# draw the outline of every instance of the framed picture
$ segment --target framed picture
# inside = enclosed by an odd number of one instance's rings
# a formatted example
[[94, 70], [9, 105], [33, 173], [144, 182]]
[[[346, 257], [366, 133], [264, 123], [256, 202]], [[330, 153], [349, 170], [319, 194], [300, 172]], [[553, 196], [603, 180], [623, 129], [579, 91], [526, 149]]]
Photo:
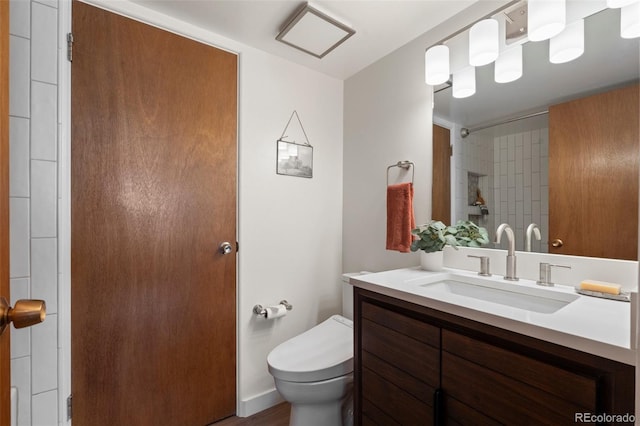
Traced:
[[312, 178], [313, 156], [313, 146], [306, 144], [298, 144], [294, 142], [290, 142], [279, 140], [277, 142], [277, 174], [300, 177]]

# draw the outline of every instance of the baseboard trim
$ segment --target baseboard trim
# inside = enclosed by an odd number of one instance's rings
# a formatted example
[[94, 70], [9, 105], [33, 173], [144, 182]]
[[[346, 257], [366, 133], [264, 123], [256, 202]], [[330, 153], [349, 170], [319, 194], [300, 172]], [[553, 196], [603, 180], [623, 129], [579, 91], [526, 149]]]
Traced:
[[273, 389], [244, 400], [239, 401], [236, 415], [239, 417], [247, 417], [272, 407], [284, 401], [275, 388]]

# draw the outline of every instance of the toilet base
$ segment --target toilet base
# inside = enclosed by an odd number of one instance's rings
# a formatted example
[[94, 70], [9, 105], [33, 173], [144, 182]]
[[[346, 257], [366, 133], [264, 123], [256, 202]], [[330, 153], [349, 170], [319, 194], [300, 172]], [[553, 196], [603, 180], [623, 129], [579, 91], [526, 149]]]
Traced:
[[353, 374], [347, 375], [319, 382], [299, 383], [275, 380], [276, 387], [284, 399], [291, 404], [290, 426], [350, 426], [353, 422], [352, 417], [353, 413], [352, 402], [353, 404], [352, 392]]
[[340, 401], [326, 404], [292, 404], [289, 426], [327, 426], [332, 425], [339, 426], [343, 426], [342, 415], [342, 409]]

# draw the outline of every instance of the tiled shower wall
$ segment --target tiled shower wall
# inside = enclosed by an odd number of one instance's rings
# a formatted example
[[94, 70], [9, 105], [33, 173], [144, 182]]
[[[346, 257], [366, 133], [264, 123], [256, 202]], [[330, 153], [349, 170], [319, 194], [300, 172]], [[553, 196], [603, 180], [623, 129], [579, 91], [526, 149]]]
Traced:
[[548, 173], [548, 128], [534, 130], [497, 137], [493, 139], [494, 151], [494, 199], [495, 223], [509, 223], [516, 235], [516, 250], [524, 250], [525, 244], [525, 232], [530, 223], [535, 223], [540, 227], [542, 241], [532, 240], [532, 250], [538, 252], [548, 252], [548, 224], [549, 220]]
[[11, 329], [11, 385], [18, 388], [18, 425], [58, 425], [58, 240], [57, 217], [58, 189], [58, 1], [11, 0], [10, 5], [10, 268], [12, 305], [17, 299], [32, 298], [45, 300], [47, 308], [47, 319], [41, 324], [21, 330]]
[[542, 241], [533, 240], [532, 247], [533, 251], [548, 252], [548, 131], [546, 119], [538, 117], [472, 134], [466, 138], [457, 140], [460, 145], [455, 158], [456, 170], [456, 189], [455, 220], [467, 219], [470, 213], [477, 214], [468, 205], [469, 172], [480, 175], [478, 185], [489, 209], [489, 215], [481, 217], [480, 225], [488, 229], [491, 240], [495, 235], [495, 230], [500, 223], [506, 222], [512, 227], [516, 235], [516, 250], [524, 250], [526, 229], [531, 222], [536, 223], [541, 230]]
[[[494, 227], [493, 186], [494, 182], [493, 178], [494, 166], [493, 144], [485, 135], [478, 133], [457, 141], [463, 149], [457, 150], [458, 154], [455, 158], [456, 180], [456, 198], [454, 223], [460, 220], [471, 219], [477, 224], [486, 228], [491, 232]], [[476, 187], [469, 178], [470, 173], [476, 175], [477, 186], [489, 209], [490, 214], [484, 216], [478, 215], [479, 208], [470, 206], [470, 197], [475, 201], [476, 192], [471, 193], [469, 188]], [[469, 214], [475, 215], [470, 218]]]

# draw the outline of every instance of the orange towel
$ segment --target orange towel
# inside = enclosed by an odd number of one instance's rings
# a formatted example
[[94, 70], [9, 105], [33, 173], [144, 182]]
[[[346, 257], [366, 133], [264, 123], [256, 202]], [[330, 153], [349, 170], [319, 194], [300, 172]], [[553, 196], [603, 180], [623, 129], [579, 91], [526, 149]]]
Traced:
[[410, 231], [415, 228], [415, 221], [413, 207], [413, 198], [414, 190], [411, 182], [396, 184], [387, 186], [387, 230], [386, 249], [406, 253], [410, 252], [410, 246], [415, 237]]

